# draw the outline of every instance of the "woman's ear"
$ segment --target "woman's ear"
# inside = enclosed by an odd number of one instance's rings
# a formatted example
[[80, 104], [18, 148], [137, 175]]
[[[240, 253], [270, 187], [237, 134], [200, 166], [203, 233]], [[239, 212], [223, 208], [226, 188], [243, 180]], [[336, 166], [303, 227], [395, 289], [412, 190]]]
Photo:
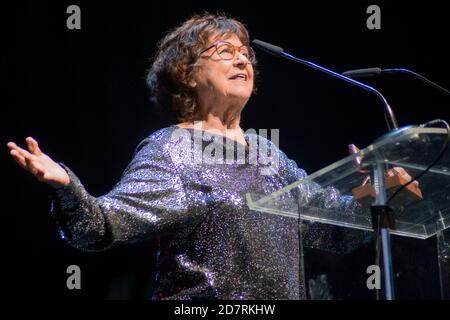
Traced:
[[191, 88], [195, 88], [197, 85], [196, 81], [192, 79], [188, 81], [188, 86]]
[[193, 68], [195, 69], [189, 74], [186, 80], [187, 82], [187, 86], [191, 88], [192, 89], [197, 87], [197, 84], [196, 77], [198, 69], [197, 68]]

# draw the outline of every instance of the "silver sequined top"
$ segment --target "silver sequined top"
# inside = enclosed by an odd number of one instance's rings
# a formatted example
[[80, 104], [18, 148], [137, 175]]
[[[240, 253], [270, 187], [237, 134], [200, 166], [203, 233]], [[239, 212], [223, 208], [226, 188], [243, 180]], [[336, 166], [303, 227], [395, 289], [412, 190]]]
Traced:
[[[67, 187], [55, 190], [52, 211], [59, 225], [62, 236], [69, 244], [82, 250], [99, 251], [121, 244], [142, 241], [157, 237], [160, 246], [157, 262], [157, 281], [153, 298], [158, 299], [300, 299], [305, 297], [301, 266], [299, 262], [300, 245], [297, 219], [251, 211], [244, 200], [247, 193], [268, 194], [306, 176], [305, 171], [301, 169], [270, 141], [256, 134], [246, 134], [247, 147], [221, 135], [203, 134], [201, 130], [185, 129], [179, 134], [180, 128], [173, 125], [153, 133], [139, 144], [131, 162], [125, 170], [120, 180], [108, 194], [100, 197], [91, 196], [85, 189], [75, 174], [67, 166], [61, 164], [68, 172], [71, 182]], [[333, 189], [323, 189], [312, 183], [300, 185], [288, 195], [301, 204], [319, 200], [328, 206], [338, 205], [347, 210], [354, 210], [355, 203], [341, 196]], [[252, 153], [252, 146], [266, 146], [270, 153], [263, 162], [260, 154]], [[233, 146], [232, 156], [238, 161], [229, 161], [229, 145]]]

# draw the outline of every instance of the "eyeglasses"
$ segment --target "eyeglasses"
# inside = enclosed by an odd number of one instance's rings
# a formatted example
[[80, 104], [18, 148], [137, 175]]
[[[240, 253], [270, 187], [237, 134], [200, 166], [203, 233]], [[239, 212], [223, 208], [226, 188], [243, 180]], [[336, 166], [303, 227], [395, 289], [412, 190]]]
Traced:
[[244, 45], [238, 47], [228, 42], [224, 41], [219, 41], [199, 53], [201, 54], [215, 47], [215, 49], [209, 57], [213, 55], [216, 51], [220, 58], [224, 60], [230, 60], [234, 59], [237, 51], [247, 58], [250, 63], [254, 63], [255, 59], [255, 55], [253, 50], [250, 46]]

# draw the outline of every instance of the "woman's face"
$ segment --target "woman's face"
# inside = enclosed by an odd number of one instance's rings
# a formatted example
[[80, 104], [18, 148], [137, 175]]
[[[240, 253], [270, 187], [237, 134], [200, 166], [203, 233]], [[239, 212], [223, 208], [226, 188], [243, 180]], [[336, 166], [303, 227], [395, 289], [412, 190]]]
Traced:
[[245, 49], [238, 50], [243, 44], [235, 33], [233, 35], [217, 39], [211, 42], [205, 49], [214, 44], [222, 41], [229, 43], [235, 47], [235, 55], [229, 60], [225, 60], [221, 57], [231, 54], [221, 50], [221, 56], [215, 46], [201, 54], [197, 62], [198, 66], [194, 74], [194, 89], [200, 104], [210, 108], [222, 103], [227, 104], [237, 104], [243, 107], [251, 96], [253, 90], [254, 80], [254, 74], [253, 67], [245, 53]]

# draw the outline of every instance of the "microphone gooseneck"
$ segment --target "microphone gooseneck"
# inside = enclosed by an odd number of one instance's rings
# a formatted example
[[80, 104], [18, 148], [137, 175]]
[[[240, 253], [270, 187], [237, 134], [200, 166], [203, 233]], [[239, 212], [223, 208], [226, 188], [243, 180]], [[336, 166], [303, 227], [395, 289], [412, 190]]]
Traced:
[[357, 69], [343, 72], [342, 75], [352, 78], [367, 78], [379, 76], [381, 74], [382, 70], [381, 68], [376, 67], [374, 68]]
[[367, 78], [379, 76], [385, 74], [402, 73], [411, 75], [417, 78], [431, 86], [443, 92], [448, 95], [450, 95], [450, 90], [447, 89], [430, 80], [419, 74], [413, 71], [407, 69], [401, 68], [397, 68], [383, 69], [376, 67], [378, 68], [373, 68], [357, 69], [344, 72], [342, 74], [348, 77], [356, 79], [361, 78]]
[[389, 131], [393, 130], [398, 129], [397, 121], [393, 112], [390, 106], [384, 96], [376, 89], [365, 84], [333, 71], [328, 69], [309, 61], [298, 58], [292, 55], [285, 52], [282, 48], [260, 40], [255, 40], [251, 41], [254, 46], [261, 50], [276, 56], [284, 58], [297, 62], [301, 63], [315, 69], [323, 72], [357, 86], [362, 88], [377, 95], [382, 101], [384, 106], [386, 119]]

